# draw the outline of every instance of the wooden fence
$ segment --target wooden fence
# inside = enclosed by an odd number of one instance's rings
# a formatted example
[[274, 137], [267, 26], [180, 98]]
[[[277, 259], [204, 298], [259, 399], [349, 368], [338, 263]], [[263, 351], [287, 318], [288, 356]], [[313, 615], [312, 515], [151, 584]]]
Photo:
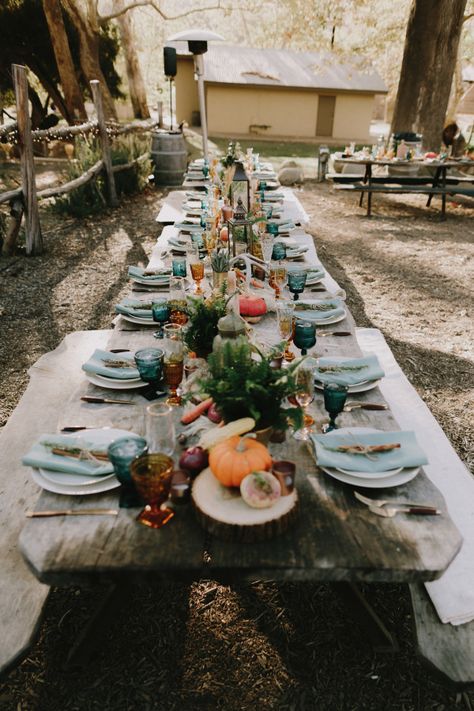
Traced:
[[[106, 179], [108, 202], [112, 207], [118, 204], [114, 175], [117, 171], [126, 170], [149, 158], [149, 151], [126, 164], [112, 165], [110, 137], [136, 132], [146, 132], [159, 125], [159, 121], [150, 120], [133, 122], [126, 125], [121, 125], [114, 122], [106, 122], [104, 114], [99, 81], [93, 79], [90, 83], [97, 119], [78, 125], [52, 128], [32, 131], [28, 103], [28, 84], [25, 66], [13, 64], [12, 69], [16, 101], [17, 121], [0, 127], [0, 139], [6, 140], [11, 135], [20, 147], [21, 187], [0, 194], [0, 204], [10, 203], [10, 219], [4, 241], [2, 253], [10, 254], [16, 242], [23, 217], [25, 221], [26, 255], [41, 254], [43, 247], [38, 201], [71, 191], [95, 179], [103, 171]], [[36, 187], [33, 142], [38, 140], [68, 138], [87, 133], [98, 134], [102, 158], [80, 176], [61, 185], [38, 191]]]

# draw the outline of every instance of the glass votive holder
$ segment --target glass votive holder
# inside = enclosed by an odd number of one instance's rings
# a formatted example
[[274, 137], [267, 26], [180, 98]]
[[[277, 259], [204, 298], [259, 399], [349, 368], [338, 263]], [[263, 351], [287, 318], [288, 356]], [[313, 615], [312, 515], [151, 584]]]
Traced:
[[172, 272], [173, 276], [178, 277], [186, 277], [187, 273], [186, 257], [174, 257], [172, 260]]
[[[272, 254], [271, 256], [272, 260], [278, 261], [282, 260], [286, 258], [286, 246], [280, 241], [276, 241], [273, 245]], [[267, 227], [267, 228], [271, 225], [268, 225]]]
[[295, 302], [299, 299], [299, 294], [304, 292], [305, 286], [306, 286], [307, 274], [306, 270], [288, 270], [287, 275], [288, 290], [293, 293]]
[[157, 384], [162, 379], [163, 371], [164, 350], [156, 348], [145, 348], [136, 352], [134, 358], [141, 378], [146, 382]]
[[280, 484], [281, 490], [281, 496], [288, 496], [294, 491], [296, 471], [296, 466], [294, 462], [282, 460], [273, 461], [272, 468], [272, 474], [276, 477]]
[[137, 492], [131, 476], [130, 467], [132, 461], [143, 454], [147, 454], [148, 448], [147, 443], [145, 439], [136, 437], [123, 437], [113, 442], [108, 448], [108, 457], [114, 468], [115, 474], [121, 485], [119, 504], [119, 508], [128, 508], [143, 506], [143, 501]]

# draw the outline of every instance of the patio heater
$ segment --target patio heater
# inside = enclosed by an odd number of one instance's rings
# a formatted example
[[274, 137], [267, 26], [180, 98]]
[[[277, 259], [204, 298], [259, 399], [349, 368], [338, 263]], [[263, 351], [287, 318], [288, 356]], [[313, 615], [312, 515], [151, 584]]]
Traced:
[[198, 29], [178, 32], [166, 40], [171, 42], [187, 41], [189, 52], [194, 56], [195, 77], [197, 78], [202, 134], [204, 159], [208, 159], [207, 119], [206, 114], [204, 87], [204, 71], [203, 54], [207, 52], [208, 48], [208, 41], [222, 41], [225, 39], [220, 35], [208, 30]]

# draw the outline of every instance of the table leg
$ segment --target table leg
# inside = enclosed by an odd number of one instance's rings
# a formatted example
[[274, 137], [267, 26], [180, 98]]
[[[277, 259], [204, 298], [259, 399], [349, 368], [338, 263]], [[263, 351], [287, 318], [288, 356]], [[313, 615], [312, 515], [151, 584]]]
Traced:
[[335, 584], [335, 588], [339, 591], [353, 618], [361, 623], [369, 641], [376, 652], [392, 653], [397, 652], [399, 648], [398, 643], [386, 627], [381, 619], [367, 600], [358, 586], [353, 583], [340, 582]]
[[79, 634], [67, 657], [63, 668], [66, 672], [87, 666], [95, 655], [111, 622], [124, 607], [130, 591], [130, 584], [124, 583], [119, 585], [114, 584], [109, 587], [103, 596], [100, 605], [96, 608]]
[[[362, 182], [365, 184], [368, 182], [370, 183], [371, 173], [371, 168], [370, 164], [366, 164], [364, 177]], [[361, 192], [359, 203], [360, 208], [363, 204], [363, 200], [364, 194], [365, 193]]]
[[[441, 175], [442, 171], [442, 167], [438, 166], [436, 170], [432, 185], [433, 188], [437, 187], [439, 183], [439, 179]], [[433, 193], [430, 193], [427, 202], [426, 206], [428, 207], [432, 204], [431, 203], [433, 197]]]

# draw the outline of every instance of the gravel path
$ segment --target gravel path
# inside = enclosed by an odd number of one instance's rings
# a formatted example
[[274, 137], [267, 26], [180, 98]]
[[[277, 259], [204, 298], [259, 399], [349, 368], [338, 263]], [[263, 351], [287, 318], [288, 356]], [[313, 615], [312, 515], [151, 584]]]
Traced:
[[[0, 688], [0, 709], [7, 711], [50, 711], [106, 709], [263, 709], [337, 711], [446, 711], [455, 707], [456, 695], [436, 684], [415, 658], [408, 591], [403, 586], [369, 586], [367, 596], [401, 644], [399, 653], [389, 656], [375, 655], [365, 641], [362, 629], [351, 619], [338, 590], [334, 586], [261, 583], [225, 587], [208, 580], [192, 585], [134, 586], [124, 612], [119, 613], [100, 644], [97, 659], [88, 671], [64, 672], [63, 661], [92, 608], [101, 600], [104, 590], [52, 590], [37, 645], [25, 661]], [[461, 457], [472, 467], [474, 462], [472, 407], [474, 398], [473, 285], [474, 268], [472, 208], [448, 206], [448, 221], [440, 222], [434, 210], [425, 210], [422, 197], [376, 198], [373, 219], [367, 220], [352, 196], [333, 194], [327, 186], [307, 183], [299, 195], [309, 214], [320, 258], [349, 295], [347, 300], [358, 325], [381, 328], [405, 372], [440, 421]], [[65, 334], [74, 330], [109, 327], [114, 302], [128, 289], [124, 275], [126, 264], [145, 262], [158, 232], [154, 220], [162, 195], [149, 191], [101, 217], [81, 222], [44, 216], [46, 255], [30, 260], [20, 255], [0, 262], [0, 302], [1, 422], [5, 422], [27, 385], [27, 369], [41, 354], [56, 347]], [[474, 695], [463, 695], [457, 708], [472, 709]]]

